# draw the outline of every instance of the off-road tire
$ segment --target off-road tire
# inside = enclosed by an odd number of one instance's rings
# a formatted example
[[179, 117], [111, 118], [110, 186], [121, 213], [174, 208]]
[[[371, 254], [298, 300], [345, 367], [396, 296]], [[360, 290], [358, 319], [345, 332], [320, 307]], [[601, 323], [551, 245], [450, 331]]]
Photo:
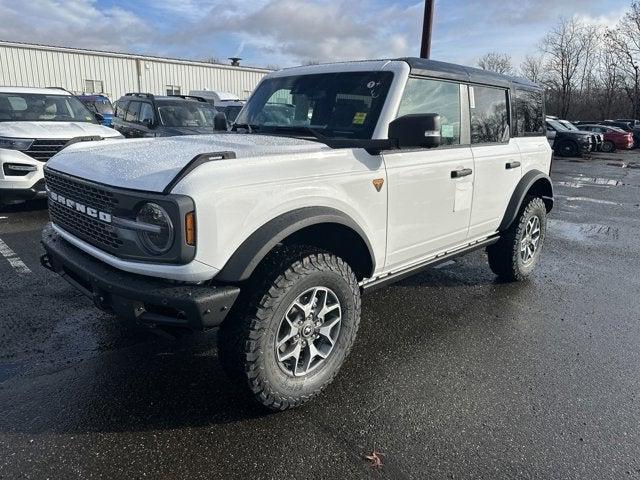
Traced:
[[[269, 256], [256, 270], [220, 328], [218, 335], [218, 353], [223, 368], [232, 379], [242, 381], [248, 388], [249, 392], [258, 403], [269, 410], [280, 411], [299, 406], [317, 396], [333, 381], [354, 343], [360, 320], [360, 292], [357, 278], [347, 263], [341, 258], [313, 247], [301, 246], [283, 247]], [[275, 340], [281, 320], [293, 301], [306, 290], [315, 286], [329, 287], [339, 299], [342, 312], [342, 318], [338, 337], [332, 351], [321, 366], [302, 377], [289, 376], [281, 367], [276, 357]]]
[[611, 141], [604, 141], [602, 147], [602, 152], [608, 153], [612, 153], [615, 152], [616, 148], [615, 144]]
[[565, 157], [576, 157], [580, 154], [578, 145], [574, 142], [569, 140], [562, 140], [557, 147], [557, 152], [560, 156]]
[[[487, 248], [488, 259], [491, 270], [503, 281], [522, 281], [531, 275], [539, 259], [546, 235], [546, 208], [542, 199], [538, 197], [526, 197], [517, 217], [509, 228], [501, 234], [500, 240]], [[540, 239], [531, 263], [525, 264], [520, 254], [521, 242], [524, 238], [528, 222], [533, 216], [537, 216], [540, 224]]]

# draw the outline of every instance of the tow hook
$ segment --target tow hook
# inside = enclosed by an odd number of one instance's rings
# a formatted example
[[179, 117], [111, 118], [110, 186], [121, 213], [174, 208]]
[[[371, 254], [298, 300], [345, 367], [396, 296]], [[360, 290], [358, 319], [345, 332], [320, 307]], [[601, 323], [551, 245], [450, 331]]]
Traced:
[[40, 262], [43, 267], [55, 273], [56, 273], [55, 270], [51, 264], [48, 254], [44, 253], [46, 254], [41, 255], [40, 258]]

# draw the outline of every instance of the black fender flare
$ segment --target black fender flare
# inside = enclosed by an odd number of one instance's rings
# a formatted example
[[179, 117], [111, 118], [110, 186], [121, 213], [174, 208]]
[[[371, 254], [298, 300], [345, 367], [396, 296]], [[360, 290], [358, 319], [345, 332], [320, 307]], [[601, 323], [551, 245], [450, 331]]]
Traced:
[[538, 170], [530, 170], [521, 178], [514, 191], [509, 202], [504, 216], [497, 231], [503, 231], [509, 228], [513, 222], [517, 217], [519, 211], [525, 198], [534, 185], [539, 182], [541, 188], [540, 195], [544, 201], [548, 212], [552, 209], [554, 201], [553, 196], [553, 188], [550, 176]]
[[250, 277], [254, 270], [270, 251], [289, 236], [307, 227], [320, 224], [338, 224], [349, 228], [358, 234], [368, 249], [372, 264], [371, 272], [375, 271], [375, 258], [371, 244], [361, 227], [348, 215], [338, 210], [327, 207], [303, 207], [277, 216], [259, 228], [246, 239], [236, 250], [214, 279], [224, 282], [238, 282], [246, 280]]

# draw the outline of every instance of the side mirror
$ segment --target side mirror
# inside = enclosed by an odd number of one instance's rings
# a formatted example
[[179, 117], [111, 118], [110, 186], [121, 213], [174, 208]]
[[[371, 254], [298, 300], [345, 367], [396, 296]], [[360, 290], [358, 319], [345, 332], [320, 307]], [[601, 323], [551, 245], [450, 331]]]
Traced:
[[227, 131], [228, 127], [228, 124], [226, 116], [223, 112], [219, 112], [215, 114], [214, 119], [214, 130], [217, 131]]
[[94, 115], [94, 116], [96, 120], [97, 121], [102, 124], [104, 120], [104, 116], [101, 114], [96, 112]]
[[146, 119], [143, 119], [142, 123], [145, 127], [150, 128], [150, 129], [154, 127], [154, 123], [152, 119], [148, 118], [144, 118]]
[[434, 148], [441, 145], [441, 119], [439, 114], [430, 113], [428, 114], [410, 114], [402, 116], [394, 120], [389, 124], [388, 135], [389, 139], [396, 140], [399, 148]]

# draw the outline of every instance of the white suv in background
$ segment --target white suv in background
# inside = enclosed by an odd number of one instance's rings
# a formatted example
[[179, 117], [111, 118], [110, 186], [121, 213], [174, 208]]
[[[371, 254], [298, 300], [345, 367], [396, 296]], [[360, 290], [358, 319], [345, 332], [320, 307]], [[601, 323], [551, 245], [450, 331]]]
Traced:
[[51, 157], [70, 144], [80, 141], [122, 137], [116, 130], [98, 124], [96, 117], [72, 94], [62, 89], [52, 88], [0, 87], [0, 206], [29, 200], [45, 196], [43, 165]]

